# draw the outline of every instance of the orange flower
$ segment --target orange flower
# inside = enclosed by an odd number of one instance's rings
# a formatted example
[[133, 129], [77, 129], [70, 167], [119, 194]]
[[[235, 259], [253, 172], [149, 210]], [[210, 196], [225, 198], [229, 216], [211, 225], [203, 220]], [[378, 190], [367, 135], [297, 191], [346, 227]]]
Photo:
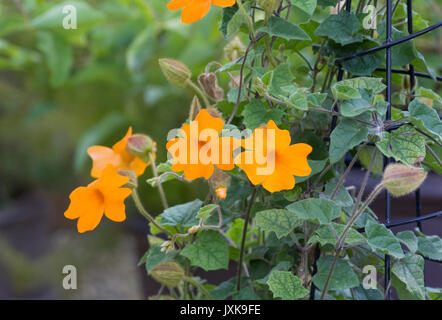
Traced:
[[104, 212], [105, 216], [113, 221], [118, 222], [124, 221], [126, 217], [124, 200], [130, 195], [132, 189], [126, 188], [120, 188], [129, 181], [129, 177], [125, 177], [118, 174], [116, 168], [112, 165], [107, 165], [103, 171], [99, 179], [95, 180], [86, 187], [77, 187], [70, 195], [70, 205], [63, 215], [69, 219], [78, 219], [77, 226], [78, 232], [83, 233], [95, 229], [101, 220]]
[[130, 127], [123, 139], [118, 142], [111, 148], [100, 146], [91, 146], [87, 151], [93, 162], [93, 166], [91, 172], [91, 176], [95, 178], [99, 177], [104, 169], [108, 164], [112, 164], [117, 170], [122, 169], [132, 169], [136, 174], [138, 176], [142, 175], [149, 164], [144, 161], [140, 158], [130, 153], [125, 149], [129, 138], [132, 134], [132, 128]]
[[239, 140], [229, 137], [218, 137], [224, 125], [224, 121], [218, 117], [213, 117], [206, 109], [202, 109], [198, 114], [195, 119], [188, 124], [184, 124], [181, 129], [181, 137], [175, 138], [168, 141], [166, 147], [173, 157], [172, 170], [176, 172], [184, 171], [184, 175], [187, 180], [193, 180], [202, 177], [209, 179], [212, 175], [214, 171], [214, 165], [223, 170], [232, 170], [234, 166], [232, 153], [234, 149], [240, 146]]
[[182, 22], [187, 24], [192, 23], [201, 19], [207, 14], [209, 10], [211, 5], [222, 7], [229, 7], [235, 5], [235, 0], [173, 0], [167, 4], [167, 8], [171, 10], [178, 10], [183, 9], [181, 16]]
[[308, 164], [307, 157], [312, 151], [312, 147], [306, 143], [301, 143], [290, 145], [291, 139], [289, 131], [279, 129], [271, 119], [267, 124], [265, 128], [259, 128], [255, 129], [252, 135], [243, 141], [243, 145], [246, 150], [235, 157], [234, 161], [246, 174], [251, 182], [255, 185], [261, 184], [267, 191], [274, 192], [292, 189], [295, 185], [295, 180], [294, 176], [307, 176], [311, 173], [311, 169]]

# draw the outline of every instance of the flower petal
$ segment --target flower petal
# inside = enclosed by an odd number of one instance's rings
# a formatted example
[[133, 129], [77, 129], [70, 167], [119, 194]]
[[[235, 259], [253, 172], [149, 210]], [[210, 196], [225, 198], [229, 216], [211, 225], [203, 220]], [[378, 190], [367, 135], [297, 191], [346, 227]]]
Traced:
[[277, 167], [272, 174], [266, 177], [262, 184], [263, 187], [270, 192], [277, 192], [283, 190], [290, 190], [294, 188], [295, 184], [295, 180], [293, 176], [288, 171], [281, 167]]
[[177, 10], [181, 9], [193, 0], [173, 0], [167, 4], [167, 8], [171, 10]]
[[100, 146], [93, 146], [88, 148], [87, 152], [93, 161], [93, 165], [91, 171], [91, 177], [98, 178], [101, 174], [104, 169], [108, 164], [112, 164], [117, 167], [120, 163], [120, 159], [118, 155], [114, 151], [114, 150], [106, 147]]
[[181, 15], [182, 22], [187, 24], [195, 22], [199, 20], [207, 14], [210, 8], [211, 3], [210, 0], [200, 1], [196, 1], [194, 0], [192, 3], [184, 8]]
[[107, 165], [99, 179], [96, 181], [97, 188], [105, 194], [110, 190], [121, 187], [129, 181], [129, 177], [118, 174], [117, 169], [112, 165]]
[[126, 147], [128, 139], [132, 134], [132, 127], [129, 127], [129, 128], [126, 134], [121, 140], [114, 144], [112, 148], [115, 152], [119, 154], [126, 153]]
[[258, 174], [258, 169], [260, 166], [255, 162], [254, 157], [254, 151], [244, 151], [235, 157], [234, 162], [234, 163], [244, 171], [251, 182], [255, 185], [261, 184], [266, 177], [267, 176]]
[[214, 5], [220, 7], [230, 7], [234, 5], [235, 4], [235, 0], [212, 0], [212, 5]]
[[277, 165], [280, 165], [286, 168], [292, 174], [296, 176], [307, 176], [311, 174], [311, 169], [307, 161], [307, 156], [312, 152], [312, 148], [310, 145], [303, 143], [299, 143], [290, 146], [283, 151], [278, 153]]
[[118, 189], [106, 194], [105, 205], [104, 211], [107, 218], [113, 221], [118, 222], [124, 221], [126, 219], [125, 208], [124, 200], [130, 195], [132, 191], [127, 188], [120, 188]]

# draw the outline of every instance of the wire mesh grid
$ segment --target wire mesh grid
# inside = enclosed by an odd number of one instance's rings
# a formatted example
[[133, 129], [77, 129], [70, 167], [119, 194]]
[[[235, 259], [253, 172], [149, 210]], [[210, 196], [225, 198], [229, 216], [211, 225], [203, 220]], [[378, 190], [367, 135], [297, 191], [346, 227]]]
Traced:
[[[338, 66], [337, 81], [343, 80], [344, 71], [339, 63], [375, 52], [386, 49], [385, 60], [386, 67], [375, 70], [385, 72], [386, 93], [385, 93], [388, 106], [386, 116], [386, 121], [391, 120], [392, 79], [391, 78], [392, 73], [404, 74], [409, 76], [410, 86], [413, 90], [416, 83], [416, 77], [429, 78], [433, 78], [428, 74], [414, 71], [414, 66], [410, 63], [408, 70], [396, 69], [392, 69], [392, 47], [425, 34], [440, 27], [442, 22], [437, 23], [422, 30], [413, 33], [412, 4], [413, 0], [406, 0], [407, 8], [407, 23], [408, 35], [396, 40], [392, 41], [392, 30], [393, 0], [386, 0], [386, 40], [384, 44], [365, 50], [360, 51], [347, 57], [341, 58], [335, 61]], [[431, 214], [422, 215], [422, 210], [420, 189], [415, 191], [415, 202], [416, 218], [392, 222], [391, 219], [391, 197], [387, 190], [385, 192], [385, 221], [384, 225], [389, 228], [416, 223], [417, 227], [422, 231], [422, 221], [436, 218], [442, 215], [442, 210]], [[390, 270], [391, 264], [389, 255], [385, 255], [384, 262], [384, 291], [385, 299], [391, 300], [390, 277]], [[320, 249], [316, 246], [315, 255], [315, 262], [313, 266], [313, 275], [317, 272], [316, 262], [320, 255]], [[316, 287], [312, 283], [310, 294], [310, 300], [315, 300]], [[352, 1], [347, 0], [344, 9], [350, 13]], [[333, 116], [330, 130], [334, 129], [337, 123], [337, 116]], [[384, 167], [394, 160], [384, 156]], [[388, 128], [389, 131], [397, 129], [399, 126]], [[442, 77], [436, 76], [437, 81], [442, 81]], [[401, 0], [397, 0], [394, 7], [396, 7]], [[439, 262], [428, 258], [424, 258], [427, 260]], [[364, 232], [363, 227], [359, 232]]]

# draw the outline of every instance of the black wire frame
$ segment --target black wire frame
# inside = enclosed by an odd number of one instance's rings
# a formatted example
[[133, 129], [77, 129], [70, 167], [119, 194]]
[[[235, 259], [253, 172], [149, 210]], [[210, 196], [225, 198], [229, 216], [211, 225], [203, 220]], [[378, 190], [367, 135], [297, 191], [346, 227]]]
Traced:
[[[385, 49], [386, 51], [385, 59], [386, 63], [386, 68], [379, 68], [375, 70], [385, 72], [386, 90], [386, 100], [388, 104], [386, 120], [391, 120], [391, 104], [392, 84], [391, 77], [392, 73], [405, 74], [409, 76], [411, 90], [413, 95], [416, 82], [416, 77], [429, 78], [433, 78], [431, 75], [415, 71], [414, 66], [410, 64], [408, 70], [392, 69], [391, 48], [396, 45], [423, 35], [442, 26], [442, 21], [417, 32], [413, 34], [412, 4], [412, 0], [405, 0], [407, 3], [407, 23], [408, 35], [398, 40], [392, 41], [391, 37], [392, 29], [392, 0], [386, 0], [386, 42], [379, 46], [358, 52], [352, 55], [338, 59], [334, 62], [338, 65], [337, 81], [343, 80], [344, 71], [339, 63], [374, 52]], [[425, 215], [422, 215], [422, 210], [420, 188], [415, 193], [416, 218], [408, 219], [395, 222], [391, 222], [391, 195], [385, 190], [385, 221], [384, 225], [388, 228], [415, 223], [422, 232], [422, 221], [436, 218], [442, 216], [442, 211], [437, 212]], [[390, 266], [391, 268], [390, 256], [385, 255], [384, 260], [384, 295], [386, 300], [391, 300], [390, 277]], [[313, 276], [317, 271], [317, 267], [316, 262], [320, 255], [320, 250], [318, 245], [314, 253]], [[310, 292], [310, 300], [315, 300], [316, 287], [312, 282]], [[331, 130], [335, 129], [337, 122], [337, 116], [332, 116]], [[350, 13], [352, 1], [347, 0], [344, 9]], [[384, 156], [384, 167], [389, 164], [392, 160]], [[441, 263], [442, 262], [425, 258], [425, 260]], [[442, 77], [437, 76], [435, 80], [442, 81]], [[364, 228], [357, 231], [363, 232]]]

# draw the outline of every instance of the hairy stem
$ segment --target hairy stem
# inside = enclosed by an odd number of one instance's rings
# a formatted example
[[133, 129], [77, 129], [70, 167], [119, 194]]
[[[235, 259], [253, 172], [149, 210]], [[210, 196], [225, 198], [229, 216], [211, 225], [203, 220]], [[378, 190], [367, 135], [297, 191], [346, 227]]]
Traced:
[[242, 266], [244, 254], [245, 244], [248, 226], [250, 215], [251, 209], [253, 205], [255, 198], [257, 190], [258, 189], [254, 188], [248, 205], [246, 210], [245, 215], [244, 227], [242, 233], [242, 238], [241, 242], [239, 259], [238, 263], [237, 276], [237, 281], [236, 285], [237, 291], [240, 291], [241, 283]]
[[174, 236], [171, 233], [159, 225], [155, 220], [144, 207], [139, 197], [138, 193], [136, 189], [133, 189], [131, 194], [134, 202], [139, 212], [151, 223], [160, 230], [170, 236]]
[[158, 179], [158, 172], [154, 156], [150, 152], [149, 156], [152, 167], [152, 169], [154, 176], [157, 180], [158, 181], [157, 184], [158, 189], [161, 199], [164, 209], [167, 209], [168, 207], [168, 202], [160, 179]]

